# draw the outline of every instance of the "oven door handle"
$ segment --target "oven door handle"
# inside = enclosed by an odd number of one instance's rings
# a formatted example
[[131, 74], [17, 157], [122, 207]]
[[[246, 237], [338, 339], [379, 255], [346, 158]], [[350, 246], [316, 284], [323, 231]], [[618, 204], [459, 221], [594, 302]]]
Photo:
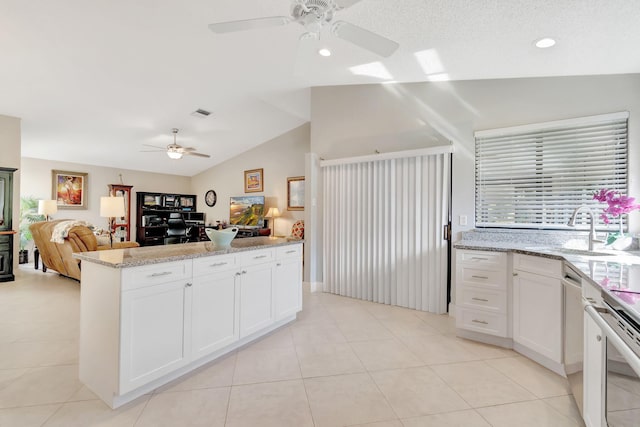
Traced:
[[586, 305], [585, 310], [601, 329], [608, 339], [616, 348], [626, 361], [636, 373], [636, 374], [640, 376], [640, 359], [617, 334], [615, 330], [603, 319], [594, 306], [590, 305]]

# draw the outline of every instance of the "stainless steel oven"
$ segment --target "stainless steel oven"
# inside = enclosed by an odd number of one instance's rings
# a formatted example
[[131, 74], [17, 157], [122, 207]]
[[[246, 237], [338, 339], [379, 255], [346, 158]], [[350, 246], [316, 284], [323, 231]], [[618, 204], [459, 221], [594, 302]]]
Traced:
[[605, 421], [609, 427], [636, 427], [640, 425], [640, 320], [633, 307], [640, 304], [640, 294], [611, 291], [602, 294], [603, 302], [600, 306], [588, 306], [586, 310], [603, 332], [603, 344], [605, 348], [604, 368], [603, 407]]

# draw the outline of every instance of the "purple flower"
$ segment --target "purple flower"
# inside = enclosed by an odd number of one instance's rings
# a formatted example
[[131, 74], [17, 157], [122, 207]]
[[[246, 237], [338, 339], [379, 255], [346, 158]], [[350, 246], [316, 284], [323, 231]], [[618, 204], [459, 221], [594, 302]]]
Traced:
[[640, 204], [635, 204], [635, 199], [621, 194], [620, 192], [606, 188], [594, 193], [593, 199], [607, 204], [608, 206], [602, 210], [603, 212], [600, 217], [606, 225], [610, 223], [610, 217], [617, 217], [635, 210], [640, 210]]

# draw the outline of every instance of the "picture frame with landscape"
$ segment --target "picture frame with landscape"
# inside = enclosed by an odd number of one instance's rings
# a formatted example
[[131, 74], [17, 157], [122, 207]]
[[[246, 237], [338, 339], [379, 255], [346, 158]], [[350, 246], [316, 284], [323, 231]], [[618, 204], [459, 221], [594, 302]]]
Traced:
[[57, 170], [52, 170], [52, 199], [56, 201], [58, 209], [87, 209], [87, 189], [88, 173]]

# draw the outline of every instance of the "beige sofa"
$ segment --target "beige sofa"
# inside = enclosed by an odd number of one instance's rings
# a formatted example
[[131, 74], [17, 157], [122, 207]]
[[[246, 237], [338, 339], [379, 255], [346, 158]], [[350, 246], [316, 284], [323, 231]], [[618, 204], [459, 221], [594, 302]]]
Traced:
[[[72, 257], [73, 253], [91, 251], [112, 249], [109, 245], [100, 246], [95, 235], [87, 226], [75, 226], [70, 229], [67, 237], [62, 244], [51, 242], [51, 238], [54, 227], [59, 223], [65, 221], [69, 221], [67, 218], [53, 221], [33, 223], [29, 227], [32, 233], [35, 244], [39, 251], [44, 267], [54, 270], [63, 275], [80, 281], [80, 261]], [[113, 249], [117, 249], [135, 247], [140, 245], [135, 242], [114, 242]]]

